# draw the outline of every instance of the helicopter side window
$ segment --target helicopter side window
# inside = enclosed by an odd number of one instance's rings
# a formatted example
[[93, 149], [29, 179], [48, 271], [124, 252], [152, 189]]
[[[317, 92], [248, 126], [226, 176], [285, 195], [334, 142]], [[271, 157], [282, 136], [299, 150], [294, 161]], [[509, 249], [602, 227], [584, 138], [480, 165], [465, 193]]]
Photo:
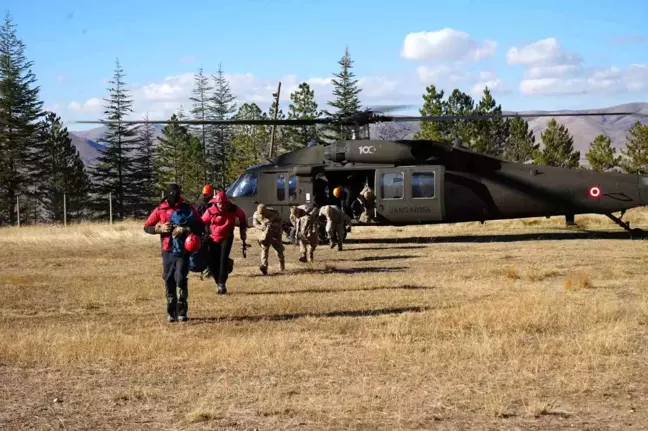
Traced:
[[252, 173], [244, 173], [227, 189], [226, 194], [231, 197], [238, 197], [255, 196], [257, 192], [257, 175]]
[[277, 191], [277, 200], [280, 201], [284, 201], [286, 196], [285, 195], [285, 176], [283, 175], [279, 175], [278, 174], [276, 183]]
[[289, 200], [294, 202], [297, 198], [297, 175], [293, 175], [289, 177]]
[[434, 198], [435, 194], [435, 176], [433, 172], [416, 172], [412, 174], [412, 198]]
[[402, 199], [404, 196], [404, 175], [401, 171], [397, 173], [385, 173], [381, 174], [381, 195], [383, 199]]

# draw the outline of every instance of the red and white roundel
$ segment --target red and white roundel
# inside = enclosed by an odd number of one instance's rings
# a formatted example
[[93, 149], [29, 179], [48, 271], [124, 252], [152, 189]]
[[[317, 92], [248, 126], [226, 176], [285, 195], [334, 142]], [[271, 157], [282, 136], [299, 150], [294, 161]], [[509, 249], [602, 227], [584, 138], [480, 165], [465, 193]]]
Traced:
[[597, 198], [601, 196], [601, 191], [600, 187], [596, 186], [592, 186], [589, 190], [589, 196], [593, 198]]

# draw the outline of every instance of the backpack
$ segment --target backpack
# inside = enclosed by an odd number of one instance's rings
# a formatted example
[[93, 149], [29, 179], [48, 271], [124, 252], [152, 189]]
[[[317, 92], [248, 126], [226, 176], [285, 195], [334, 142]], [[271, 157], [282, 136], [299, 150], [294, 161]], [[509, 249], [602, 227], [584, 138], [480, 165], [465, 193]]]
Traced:
[[[188, 205], [182, 205], [181, 207], [173, 211], [170, 218], [170, 222], [172, 226], [172, 230], [175, 226], [190, 227], [195, 224], [194, 215], [191, 207]], [[176, 238], [171, 235], [171, 251], [173, 255], [178, 256], [186, 254], [184, 243], [188, 234], [184, 234]]]

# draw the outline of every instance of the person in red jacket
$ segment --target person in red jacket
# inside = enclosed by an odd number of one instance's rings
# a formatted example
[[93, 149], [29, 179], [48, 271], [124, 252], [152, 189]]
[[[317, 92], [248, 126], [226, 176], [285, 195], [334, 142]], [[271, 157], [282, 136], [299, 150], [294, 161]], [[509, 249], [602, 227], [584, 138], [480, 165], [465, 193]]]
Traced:
[[209, 226], [209, 267], [211, 272], [218, 287], [217, 294], [223, 294], [227, 293], [226, 284], [228, 277], [228, 261], [233, 242], [236, 223], [238, 220], [240, 239], [245, 243], [247, 236], [247, 218], [245, 212], [240, 208], [230, 202], [225, 192], [219, 191], [210, 202], [211, 206], [205, 212], [202, 217], [202, 221]]
[[[188, 253], [174, 253], [172, 239], [177, 238], [181, 239], [190, 232], [201, 236], [206, 226], [194, 206], [186, 203], [181, 194], [181, 188], [176, 184], [170, 184], [162, 201], [150, 214], [144, 225], [144, 232], [151, 234], [159, 234], [161, 238], [163, 277], [165, 283], [168, 321], [173, 323], [177, 320], [183, 322], [188, 320], [188, 279], [189, 257]], [[177, 210], [187, 210], [191, 210], [193, 222], [190, 226], [172, 226], [171, 219], [173, 212]]]

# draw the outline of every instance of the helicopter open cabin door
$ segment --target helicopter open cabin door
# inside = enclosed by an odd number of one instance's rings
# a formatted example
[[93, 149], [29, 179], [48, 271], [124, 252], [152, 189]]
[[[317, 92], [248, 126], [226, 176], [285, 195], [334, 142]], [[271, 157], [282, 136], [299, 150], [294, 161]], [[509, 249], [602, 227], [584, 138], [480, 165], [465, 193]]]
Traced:
[[425, 223], [442, 222], [444, 215], [443, 177], [445, 171], [444, 166], [433, 165], [431, 166], [412, 166], [380, 169], [376, 170], [375, 186], [376, 196], [376, 210], [378, 216], [394, 224]]

